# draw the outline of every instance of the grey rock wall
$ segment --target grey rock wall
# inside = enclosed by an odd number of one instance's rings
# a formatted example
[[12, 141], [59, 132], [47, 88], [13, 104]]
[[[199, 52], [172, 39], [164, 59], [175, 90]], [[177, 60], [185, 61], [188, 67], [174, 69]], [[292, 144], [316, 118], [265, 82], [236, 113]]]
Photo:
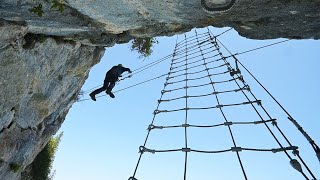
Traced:
[[[320, 0], [314, 0], [305, 1], [297, 0], [237, 0], [236, 4], [228, 11], [220, 13], [207, 13], [202, 9], [201, 0], [165, 0], [161, 1], [147, 0], [97, 0], [93, 1], [81, 0], [64, 0], [65, 4], [65, 9], [63, 13], [50, 9], [50, 5], [41, 0], [34, 1], [30, 0], [3, 0], [0, 4], [0, 18], [12, 21], [25, 21], [28, 25], [28, 32], [36, 34], [44, 34], [58, 36], [75, 40], [80, 41], [84, 44], [102, 46], [111, 46], [115, 43], [126, 42], [134, 36], [156, 36], [171, 35], [189, 30], [194, 27], [204, 27], [210, 25], [218, 27], [228, 26], [233, 27], [243, 36], [256, 39], [287, 38], [301, 39], [310, 38], [319, 39], [320, 35], [320, 15], [319, 11], [320, 5]], [[29, 12], [30, 8], [37, 5], [40, 1], [43, 4], [44, 16], [40, 17], [34, 14]], [[205, 0], [209, 2], [222, 2], [228, 0]]]
[[[0, 50], [0, 110], [0, 180], [10, 180], [19, 179], [20, 172], [29, 164], [48, 141], [51, 136], [56, 133], [64, 119], [66, 114], [73, 103], [76, 99], [79, 91], [87, 76], [91, 67], [99, 61], [104, 52], [104, 48], [83, 45], [78, 42], [58, 41], [53, 38], [44, 38], [38, 41], [33, 41], [31, 45], [27, 46], [24, 38], [19, 35], [13, 42]], [[25, 26], [20, 26], [20, 28], [16, 28], [19, 33], [25, 29]], [[12, 32], [12, 37], [16, 34]], [[15, 165], [17, 169], [13, 168]]]
[[[305, 1], [297, 0], [238, 0], [230, 10], [223, 12], [206, 13], [202, 8], [201, 0], [96, 0], [92, 1], [84, 0], [64, 0], [65, 9], [62, 14], [58, 11], [50, 9], [50, 5], [43, 0], [1, 0], [0, 5], [0, 144], [0, 180], [19, 180], [21, 172], [34, 158], [63, 123], [65, 116], [75, 100], [86, 78], [91, 67], [99, 61], [104, 52], [104, 47], [110, 47], [117, 43], [125, 43], [134, 37], [153, 36], [168, 36], [187, 31], [195, 27], [205, 27], [210, 25], [218, 27], [223, 27], [227, 26], [235, 28], [239, 34], [248, 38], [258, 39], [287, 38], [304, 39], [308, 38], [319, 39], [320, 35], [320, 0], [314, 0]], [[40, 17], [30, 12], [29, 9], [39, 4], [43, 3], [44, 16]], [[207, 0], [209, 5], [228, 2], [228, 0]]]

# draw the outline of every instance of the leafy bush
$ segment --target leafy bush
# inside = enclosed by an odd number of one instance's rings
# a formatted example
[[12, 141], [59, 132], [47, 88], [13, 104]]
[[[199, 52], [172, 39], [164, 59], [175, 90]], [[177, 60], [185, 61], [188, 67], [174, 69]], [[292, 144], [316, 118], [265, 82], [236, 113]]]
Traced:
[[131, 47], [131, 51], [136, 51], [141, 55], [138, 57], [142, 58], [143, 57], [147, 57], [151, 55], [152, 51], [152, 47], [154, 43], [158, 43], [158, 42], [155, 38], [145, 37], [143, 38], [137, 38], [133, 39]]
[[[51, 8], [49, 9], [54, 9], [60, 11], [62, 13], [64, 12], [64, 8], [65, 8], [64, 4], [64, 0], [39, 0], [43, 2], [39, 2], [37, 6], [32, 7], [29, 11], [41, 17], [45, 14], [44, 13], [42, 6], [43, 8], [43, 4], [41, 3], [45, 3], [50, 4]], [[35, 2], [37, 2], [37, 0], [32, 0]]]
[[31, 174], [32, 180], [52, 180], [53, 178], [54, 172], [52, 172], [52, 164], [54, 160], [56, 151], [57, 151], [59, 143], [63, 134], [64, 133], [60, 133], [58, 136], [54, 137], [52, 137], [48, 143], [44, 148], [37, 156], [31, 165]]
[[42, 8], [42, 3], [37, 4], [39, 5], [33, 7], [30, 9], [28, 10], [31, 12], [41, 17], [43, 16], [44, 12]]
[[9, 166], [11, 171], [16, 172], [18, 172], [20, 170], [21, 166], [21, 165], [14, 163], [10, 163]]

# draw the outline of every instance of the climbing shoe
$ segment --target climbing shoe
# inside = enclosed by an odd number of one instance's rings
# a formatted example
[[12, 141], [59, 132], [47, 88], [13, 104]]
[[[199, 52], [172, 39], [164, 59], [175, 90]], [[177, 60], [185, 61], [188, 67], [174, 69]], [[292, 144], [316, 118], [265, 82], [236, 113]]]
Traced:
[[93, 101], [96, 101], [95, 95], [91, 93], [89, 94], [91, 95], [89, 95]]
[[106, 94], [108, 94], [111, 98], [115, 98], [114, 94], [110, 91], [106, 90]]
[[115, 95], [111, 92], [108, 93], [111, 98], [115, 98]]

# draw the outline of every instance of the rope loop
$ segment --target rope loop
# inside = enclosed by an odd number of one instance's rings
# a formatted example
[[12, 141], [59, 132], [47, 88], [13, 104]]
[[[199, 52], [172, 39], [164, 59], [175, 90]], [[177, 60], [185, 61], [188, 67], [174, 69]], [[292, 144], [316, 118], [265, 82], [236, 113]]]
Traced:
[[140, 146], [139, 149], [139, 153], [143, 154], [145, 152], [149, 152], [153, 154], [155, 153], [155, 150], [149, 149], [144, 146]]
[[144, 146], [140, 146], [139, 149], [139, 153], [143, 154], [145, 152], [146, 148]]
[[153, 114], [155, 115], [161, 112], [159, 110], [155, 110]]
[[150, 124], [147, 129], [148, 130], [150, 131], [151, 130], [155, 128], [155, 126], [151, 124]]

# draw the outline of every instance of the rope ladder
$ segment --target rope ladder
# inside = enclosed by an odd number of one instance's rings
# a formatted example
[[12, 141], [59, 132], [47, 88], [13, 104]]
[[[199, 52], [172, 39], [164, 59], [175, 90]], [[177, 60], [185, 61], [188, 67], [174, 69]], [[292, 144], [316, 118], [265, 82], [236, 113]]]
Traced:
[[[184, 180], [188, 180], [188, 174], [189, 160], [191, 153], [217, 154], [226, 153], [233, 153], [243, 177], [243, 179], [250, 179], [248, 171], [245, 165], [245, 159], [242, 155], [242, 152], [267, 152], [282, 154], [287, 158], [289, 163], [304, 179], [317, 179], [307, 164], [303, 159], [299, 152], [299, 148], [292, 143], [277, 123], [278, 120], [271, 115], [264, 106], [261, 100], [255, 96], [242, 74], [241, 70], [248, 71], [251, 76], [257, 81], [287, 114], [289, 119], [299, 130], [311, 145], [320, 161], [320, 152], [319, 148], [312, 139], [292, 117], [280, 104], [244, 66], [236, 57], [237, 54], [233, 54], [229, 51], [231, 55], [225, 56], [222, 52], [221, 45], [226, 48], [209, 29], [204, 33], [198, 33], [195, 29], [195, 35], [188, 37], [184, 34], [184, 39], [176, 43], [171, 59], [171, 65], [168, 73], [161, 76], [166, 76], [164, 86], [160, 98], [157, 102], [157, 106], [153, 113], [153, 117], [151, 122], [147, 129], [147, 134], [143, 143], [139, 148], [139, 157], [132, 176], [128, 180], [138, 180], [137, 174], [144, 155], [147, 153], [157, 154], [162, 153], [183, 152], [184, 156], [183, 170], [182, 175]], [[220, 127], [226, 127], [228, 134], [224, 137], [231, 145], [230, 147], [218, 149], [201, 149], [193, 148], [190, 144], [190, 128], [213, 130]], [[274, 147], [252, 147], [242, 146], [236, 135], [234, 128], [240, 126], [256, 126], [263, 129], [268, 133], [267, 137], [274, 140]], [[153, 148], [148, 145], [151, 135], [155, 131], [164, 131], [171, 129], [183, 129], [183, 146], [169, 149], [165, 148], [161, 149]], [[216, 117], [206, 121], [206, 125], [197, 123], [190, 114], [194, 112], [208, 112], [213, 111], [219, 114], [222, 122], [215, 122]], [[230, 108], [242, 109], [241, 108], [249, 109], [257, 119], [237, 120], [230, 118]], [[162, 115], [169, 116], [179, 112], [183, 118], [180, 123], [174, 124], [163, 124], [157, 119]], [[238, 98], [231, 102], [232, 98], [227, 99], [228, 96], [233, 97], [241, 97], [242, 101], [238, 101]], [[198, 89], [207, 89], [205, 93]], [[247, 111], [243, 111], [244, 116]]]

